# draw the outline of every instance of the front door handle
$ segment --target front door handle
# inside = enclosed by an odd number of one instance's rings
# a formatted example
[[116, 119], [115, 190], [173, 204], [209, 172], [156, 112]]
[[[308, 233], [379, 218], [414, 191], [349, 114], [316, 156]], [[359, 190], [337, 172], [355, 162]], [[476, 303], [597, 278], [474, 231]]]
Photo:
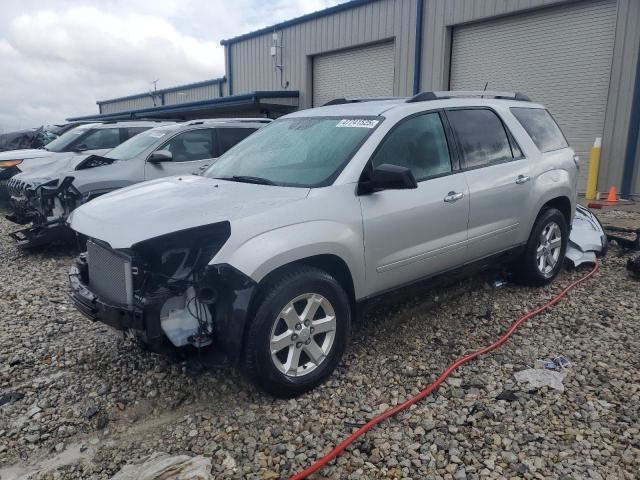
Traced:
[[459, 192], [450, 191], [444, 198], [444, 202], [451, 203], [455, 202], [463, 198], [465, 193]]
[[519, 175], [516, 179], [515, 183], [518, 184], [523, 184], [531, 180], [531, 176]]

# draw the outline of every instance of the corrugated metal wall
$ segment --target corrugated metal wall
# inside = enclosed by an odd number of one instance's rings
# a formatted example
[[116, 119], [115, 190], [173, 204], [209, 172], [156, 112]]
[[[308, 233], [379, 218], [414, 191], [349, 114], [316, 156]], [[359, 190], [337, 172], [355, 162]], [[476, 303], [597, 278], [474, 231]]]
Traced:
[[370, 97], [386, 97], [393, 96], [394, 80], [394, 59], [395, 47], [394, 42], [386, 42], [315, 56], [313, 62], [313, 106], [320, 106], [333, 99], [345, 97], [357, 98]]
[[[617, 17], [615, 29], [615, 39], [610, 82], [607, 100], [603, 138], [602, 158], [598, 186], [599, 190], [605, 190], [611, 185], [620, 186], [629, 126], [629, 122], [637, 57], [640, 46], [640, 0], [617, 0]], [[567, 3], [584, 3], [592, 0], [425, 0], [421, 79], [421, 87], [423, 91], [449, 88], [449, 71], [451, 55], [451, 33], [454, 26], [522, 12], [529, 10], [555, 6]], [[633, 192], [640, 195], [640, 173], [634, 185]]]
[[309, 108], [312, 103], [312, 56], [318, 54], [391, 39], [395, 39], [395, 64], [394, 95], [406, 96], [412, 93], [414, 48], [415, 44], [416, 0], [381, 0], [288, 27], [279, 32], [283, 46], [282, 61], [284, 72], [282, 78], [275, 66], [275, 60], [269, 53], [273, 44], [272, 33], [267, 33], [231, 44], [226, 48], [231, 48], [233, 93], [237, 94], [257, 90], [280, 90], [285, 81], [289, 82], [288, 90], [300, 90], [300, 108]]
[[[99, 104], [101, 114], [116, 113], [124, 111], [135, 110], [137, 109], [153, 107], [154, 103], [151, 95], [146, 94], [137, 97], [107, 102]], [[160, 105], [160, 98], [156, 98], [156, 105]]]
[[[128, 97], [104, 101], [99, 103], [100, 113], [104, 114], [115, 113], [163, 105], [171, 105], [220, 98], [220, 86], [219, 82], [214, 82], [206, 81], [172, 88], [160, 89], [155, 93], [155, 106], [154, 99], [150, 93], [145, 93]], [[226, 90], [223, 80], [223, 96]]]
[[219, 92], [219, 84], [211, 84], [202, 86], [169, 91], [164, 94], [164, 104], [167, 105], [177, 104], [203, 100], [215, 99], [220, 97]]

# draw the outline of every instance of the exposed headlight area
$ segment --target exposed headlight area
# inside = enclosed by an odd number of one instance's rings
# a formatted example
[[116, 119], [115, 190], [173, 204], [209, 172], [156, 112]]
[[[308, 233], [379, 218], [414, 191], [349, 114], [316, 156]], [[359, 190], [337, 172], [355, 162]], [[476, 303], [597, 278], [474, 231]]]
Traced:
[[153, 238], [133, 245], [131, 249], [142, 264], [145, 277], [146, 288], [182, 288], [196, 284], [203, 269], [224, 244], [230, 236], [230, 222], [221, 222], [179, 231]]
[[[178, 347], [190, 344], [199, 347], [207, 345], [212, 341], [214, 327], [213, 323], [219, 286], [215, 282], [207, 268], [208, 264], [230, 236], [230, 222], [222, 222], [172, 233], [141, 242], [131, 247], [132, 263], [131, 275], [135, 301], [146, 309], [145, 313], [149, 322], [156, 322], [173, 345]], [[90, 259], [89, 272], [93, 268]]]

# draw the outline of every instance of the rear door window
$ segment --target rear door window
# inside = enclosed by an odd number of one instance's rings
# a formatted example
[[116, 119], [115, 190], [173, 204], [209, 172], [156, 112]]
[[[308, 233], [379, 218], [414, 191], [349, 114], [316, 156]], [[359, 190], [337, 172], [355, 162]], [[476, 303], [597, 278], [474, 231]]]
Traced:
[[212, 130], [207, 128], [187, 131], [176, 136], [163, 145], [157, 150], [169, 150], [172, 154], [172, 161], [177, 162], [183, 162], [207, 159], [213, 157], [213, 149]]
[[450, 173], [452, 169], [447, 141], [442, 122], [438, 113], [429, 113], [405, 119], [393, 129], [384, 140], [381, 146], [372, 159], [373, 168], [383, 164], [391, 164], [409, 168], [417, 181], [444, 174]]
[[492, 110], [481, 108], [479, 109], [464, 109], [448, 110], [446, 114], [460, 147], [465, 168], [474, 168], [498, 162], [512, 160], [514, 157], [507, 133], [502, 122]]
[[514, 107], [510, 109], [512, 113], [521, 124], [541, 152], [547, 152], [568, 147], [568, 143], [558, 125], [548, 111], [544, 109], [539, 109], [518, 107]]
[[217, 143], [217, 151], [216, 156], [219, 156], [223, 154], [238, 143], [257, 130], [254, 128], [235, 128], [231, 127], [227, 128], [222, 127], [216, 129]]

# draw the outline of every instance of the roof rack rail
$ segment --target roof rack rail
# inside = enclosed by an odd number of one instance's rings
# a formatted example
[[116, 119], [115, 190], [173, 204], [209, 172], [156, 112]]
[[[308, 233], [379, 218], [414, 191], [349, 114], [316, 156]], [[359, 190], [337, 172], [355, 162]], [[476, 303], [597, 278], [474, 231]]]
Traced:
[[327, 102], [321, 106], [339, 105], [343, 104], [356, 103], [376, 101], [395, 100], [401, 100], [407, 97], [373, 97], [369, 98], [339, 98], [333, 99]]
[[267, 118], [262, 117], [254, 118], [241, 117], [239, 118], [215, 118], [195, 119], [189, 121], [188, 125], [193, 125], [207, 123], [225, 123], [229, 122], [244, 123], [270, 123], [274, 120]]
[[507, 99], [531, 102], [530, 98], [526, 94], [519, 92], [495, 91], [453, 91], [430, 91], [420, 93], [408, 99], [407, 103], [419, 102], [433, 100], [447, 99], [461, 97], [477, 97], [484, 98]]
[[94, 122], [90, 122], [93, 123], [112, 124], [119, 123], [126, 123], [142, 121], [154, 122], [159, 123], [164, 122], [168, 122], [172, 121], [177, 122], [184, 121], [183, 119], [175, 118], [168, 118], [146, 117], [137, 117], [133, 118], [118, 119], [106, 120], [97, 120]]

